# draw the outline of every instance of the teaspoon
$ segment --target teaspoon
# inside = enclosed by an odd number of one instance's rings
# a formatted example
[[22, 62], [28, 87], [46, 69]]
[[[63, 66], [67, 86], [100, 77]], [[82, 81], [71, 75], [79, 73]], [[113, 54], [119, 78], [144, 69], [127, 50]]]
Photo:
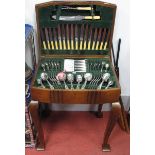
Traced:
[[50, 87], [50, 89], [54, 89], [54, 88], [50, 83], [48, 80], [48, 76], [47, 73], [41, 73], [41, 78], [43, 81], [47, 81], [47, 82]]
[[88, 73], [84, 74], [84, 77], [85, 81], [81, 88], [82, 89], [84, 89], [87, 83], [87, 81], [91, 81], [92, 79], [92, 73]]
[[110, 74], [109, 73], [105, 73], [104, 75], [103, 73], [102, 80], [102, 81], [97, 88], [97, 89], [101, 89], [104, 82], [107, 82], [110, 77]]

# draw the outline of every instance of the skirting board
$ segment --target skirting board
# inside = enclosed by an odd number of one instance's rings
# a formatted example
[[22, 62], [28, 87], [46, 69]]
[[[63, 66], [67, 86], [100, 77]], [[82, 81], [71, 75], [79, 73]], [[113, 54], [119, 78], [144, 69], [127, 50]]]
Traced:
[[[97, 107], [98, 107], [97, 105], [83, 104], [51, 104], [50, 107], [51, 110], [54, 111], [97, 111]], [[124, 106], [125, 109], [127, 112], [130, 106], [130, 96], [122, 96], [122, 99]], [[111, 108], [110, 104], [106, 103], [108, 104], [104, 104], [102, 110], [103, 111], [110, 111]]]

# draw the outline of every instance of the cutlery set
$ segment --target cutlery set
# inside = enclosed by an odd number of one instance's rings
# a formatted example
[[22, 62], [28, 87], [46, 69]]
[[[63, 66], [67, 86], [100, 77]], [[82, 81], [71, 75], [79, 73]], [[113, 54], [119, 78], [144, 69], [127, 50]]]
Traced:
[[53, 28], [51, 27], [45, 27], [40, 29], [41, 39], [41, 45], [44, 50], [107, 50], [107, 49], [109, 45], [110, 33], [110, 29], [108, 28], [104, 28], [98, 27], [100, 28], [94, 28], [92, 25], [88, 24], [58, 24], [58, 26]]
[[112, 86], [114, 85], [114, 82], [111, 78], [111, 73], [109, 63], [103, 60], [83, 59], [65, 59], [53, 60], [48, 59], [40, 64], [40, 74], [37, 80], [36, 80], [38, 85], [43, 88], [58, 89], [72, 89], [70, 90], [79, 89], [96, 89], [98, 90], [103, 89], [107, 89]]

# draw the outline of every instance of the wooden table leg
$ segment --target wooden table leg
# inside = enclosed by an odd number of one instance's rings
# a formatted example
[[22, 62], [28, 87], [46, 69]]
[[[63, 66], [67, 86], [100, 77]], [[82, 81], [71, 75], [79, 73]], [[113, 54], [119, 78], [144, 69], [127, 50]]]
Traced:
[[96, 113], [96, 117], [99, 118], [103, 118], [103, 114], [102, 109], [103, 104], [99, 104], [98, 107], [98, 111]]
[[102, 150], [105, 151], [111, 151], [110, 145], [108, 143], [109, 138], [113, 129], [119, 118], [121, 113], [121, 106], [119, 102], [114, 102], [116, 103], [112, 103], [112, 107], [111, 112], [107, 126], [105, 131], [104, 138], [102, 146]]
[[126, 115], [123, 103], [121, 96], [119, 100], [121, 107], [121, 116], [118, 121], [119, 124], [122, 130], [126, 131], [128, 134], [130, 132], [128, 123], [127, 118], [127, 113]]
[[38, 110], [38, 101], [31, 101], [29, 107], [30, 115], [31, 113], [32, 120], [34, 124], [34, 126], [37, 131], [37, 136], [36, 149], [39, 150], [44, 150], [45, 148], [44, 138], [43, 131], [40, 120]]

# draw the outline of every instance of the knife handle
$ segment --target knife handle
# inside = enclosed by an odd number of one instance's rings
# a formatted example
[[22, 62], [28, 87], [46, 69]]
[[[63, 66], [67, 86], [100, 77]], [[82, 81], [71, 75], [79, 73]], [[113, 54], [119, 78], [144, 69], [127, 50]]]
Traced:
[[84, 16], [84, 19], [88, 19], [86, 20], [92, 19], [93, 21], [93, 19], [97, 20], [100, 19], [100, 16]]
[[84, 43], [84, 51], [86, 48], [86, 40]]
[[80, 50], [82, 50], [82, 39], [80, 42]]
[[43, 42], [43, 46], [44, 50], [48, 49], [46, 48], [46, 44], [44, 40]]
[[88, 50], [90, 50], [90, 46], [91, 42], [89, 39], [88, 46]]
[[100, 46], [100, 50], [102, 50], [103, 46], [103, 42], [101, 42]]
[[72, 39], [71, 42], [71, 49], [74, 50], [74, 44]]
[[93, 41], [92, 50], [94, 50], [95, 45], [95, 41]]
[[78, 41], [76, 39], [76, 50], [78, 50]]
[[105, 51], [107, 47], [107, 42], [105, 42], [104, 49]]
[[68, 50], [70, 50], [70, 44], [69, 40], [67, 41], [68, 45]]
[[96, 47], [96, 51], [97, 49], [98, 51], [99, 41], [97, 41]]
[[62, 50], [62, 43], [60, 39], [59, 40], [60, 50]]
[[77, 7], [77, 10], [92, 10], [94, 8], [88, 7]]
[[50, 43], [51, 42], [47, 41], [48, 47], [49, 50], [50, 48]]
[[51, 48], [54, 49], [54, 44], [52, 40], [51, 43]]
[[56, 50], [58, 50], [58, 44], [56, 40], [55, 43]]
[[64, 50], [66, 50], [66, 44], [65, 39], [63, 40]]

